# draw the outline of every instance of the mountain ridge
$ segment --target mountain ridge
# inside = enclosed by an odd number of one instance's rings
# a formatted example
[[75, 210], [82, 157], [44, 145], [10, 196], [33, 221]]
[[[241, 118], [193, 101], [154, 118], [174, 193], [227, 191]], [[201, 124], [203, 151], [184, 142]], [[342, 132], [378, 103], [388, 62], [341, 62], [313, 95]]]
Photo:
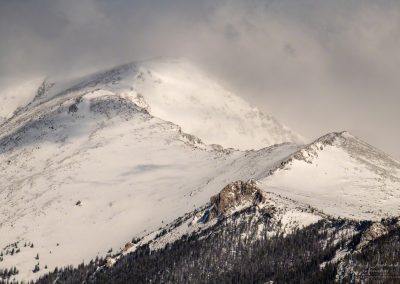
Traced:
[[[222, 206], [213, 213], [215, 223], [223, 210], [238, 212], [236, 206], [223, 206], [216, 200], [243, 200], [238, 193], [249, 192], [253, 194], [245, 208], [259, 208], [275, 203], [283, 223], [297, 220], [288, 232], [303, 228], [303, 224], [318, 226], [318, 219], [343, 218], [356, 222], [371, 221], [400, 215], [398, 204], [400, 197], [400, 164], [389, 156], [346, 132], [336, 132], [325, 135], [306, 145], [290, 142], [263, 146], [254, 150], [240, 150], [214, 144], [177, 123], [157, 116], [153, 109], [178, 104], [169, 98], [176, 93], [184, 97], [182, 106], [192, 110], [207, 112], [215, 111], [214, 102], [209, 102], [207, 96], [200, 102], [190, 100], [196, 93], [190, 93], [194, 82], [213, 90], [216, 85], [200, 75], [192, 82], [183, 75], [191, 68], [185, 66], [165, 75], [172, 63], [168, 62], [148, 72], [151, 66], [129, 73], [133, 65], [125, 65], [63, 85], [43, 82], [34, 101], [19, 110], [0, 127], [0, 236], [0, 249], [3, 253], [1, 266], [19, 268], [18, 280], [36, 279], [41, 275], [57, 267], [77, 264], [105, 255], [109, 249], [119, 249], [127, 240], [162, 233], [156, 229], [183, 216], [200, 213], [198, 221], [203, 218], [211, 198], [225, 188], [228, 195], [213, 200]], [[217, 101], [235, 114], [224, 116], [219, 122], [230, 119], [237, 123], [235, 116], [241, 114], [242, 100], [224, 92]], [[251, 220], [260, 223], [262, 218], [250, 209], [243, 217], [246, 225]], [[244, 108], [257, 115], [242, 118], [257, 126], [258, 113]], [[165, 99], [159, 87], [162, 83], [172, 87]], [[197, 125], [208, 128], [201, 116], [192, 115]], [[268, 197], [266, 203], [256, 198], [260, 192]], [[40, 270], [36, 271], [37, 261], [36, 255], [40, 255]], [[10, 247], [20, 251], [11, 255]], [[252, 137], [238, 132], [244, 138]], [[183, 81], [183, 87], [175, 86]], [[211, 115], [220, 115], [219, 110]]]
[[[219, 194], [223, 200], [234, 192], [235, 198], [230, 200], [230, 209], [212, 217], [210, 212], [216, 207], [218, 202], [213, 196], [209, 203], [181, 217], [140, 239], [135, 238], [114, 254], [110, 251], [106, 259], [97, 259], [73, 269], [68, 268], [57, 270], [40, 278], [37, 283], [51, 283], [56, 279], [62, 279], [68, 283], [78, 282], [93, 283], [124, 283], [132, 281], [178, 283], [194, 282], [200, 279], [211, 283], [215, 281], [222, 283], [243, 282], [264, 283], [268, 281], [310, 282], [331, 283], [378, 277], [390, 280], [397, 270], [393, 269], [388, 273], [373, 275], [363, 274], [363, 268], [352, 262], [353, 257], [358, 258], [366, 251], [374, 248], [375, 243], [396, 235], [399, 231], [400, 224], [398, 219], [387, 219], [377, 222], [356, 221], [333, 218], [320, 213], [314, 208], [303, 206], [292, 200], [282, 198], [272, 193], [261, 192], [252, 181], [237, 181], [226, 186]], [[262, 198], [253, 199], [255, 193], [260, 194]], [[243, 270], [243, 264], [250, 268]], [[275, 266], [281, 262], [282, 268]], [[395, 261], [392, 256], [389, 261]], [[270, 245], [278, 242], [277, 246]], [[262, 265], [256, 265], [261, 261]]]
[[[383, 218], [400, 215], [400, 211], [397, 205], [400, 199], [400, 163], [383, 152], [346, 132], [335, 132], [323, 136], [290, 155], [271, 171], [269, 175], [259, 181], [259, 186], [265, 190], [285, 194], [289, 197], [309, 204], [317, 208], [323, 209], [326, 213], [342, 217], [377, 220]], [[374, 202], [374, 206], [369, 205]]]
[[24, 107], [20, 107], [16, 112], [16, 114], [25, 112], [34, 107], [54, 101], [61, 97], [72, 98], [74, 94], [95, 91], [99, 89], [110, 91], [132, 100], [141, 101], [147, 110], [157, 117], [172, 122], [181, 126], [183, 131], [197, 136], [208, 144], [220, 144], [226, 148], [235, 148], [243, 150], [260, 148], [285, 142], [303, 142], [304, 138], [293, 132], [270, 115], [265, 115], [256, 108], [249, 105], [246, 101], [225, 89], [213, 81], [205, 74], [187, 61], [182, 59], [166, 58], [161, 58], [125, 64], [79, 78], [54, 83], [45, 80], [39, 87], [31, 102]]

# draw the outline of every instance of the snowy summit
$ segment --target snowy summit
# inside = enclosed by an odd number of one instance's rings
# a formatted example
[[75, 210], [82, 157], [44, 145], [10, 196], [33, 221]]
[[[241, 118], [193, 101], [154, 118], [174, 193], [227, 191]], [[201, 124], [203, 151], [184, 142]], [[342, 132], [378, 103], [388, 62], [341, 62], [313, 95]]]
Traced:
[[[223, 215], [229, 216], [242, 210], [256, 210], [258, 221], [270, 218], [276, 226], [283, 226], [284, 234], [332, 217], [374, 221], [399, 215], [400, 189], [400, 163], [348, 133], [331, 133], [307, 145], [302, 144], [302, 138], [269, 116], [252, 107], [242, 99], [221, 87], [186, 61], [171, 59], [158, 59], [124, 65], [84, 77], [60, 82], [44, 81], [33, 90], [31, 86], [17, 90], [24, 98], [16, 101], [14, 96], [2, 96], [4, 106], [8, 104], [7, 112], [1, 113], [5, 119], [0, 126], [0, 231], [1, 267], [16, 267], [20, 272], [14, 277], [19, 280], [35, 279], [57, 267], [88, 262], [97, 256], [104, 257], [108, 251], [120, 251], [123, 244], [134, 237], [141, 238], [141, 244], [154, 239], [159, 228], [184, 215], [187, 223], [177, 222], [165, 237], [157, 240], [162, 244], [174, 241], [188, 233], [211, 226], [204, 220], [211, 216], [215, 222]], [[265, 232], [280, 232], [277, 228], [262, 227]], [[109, 265], [117, 261], [111, 258]], [[129, 244], [132, 251], [137, 247]]]

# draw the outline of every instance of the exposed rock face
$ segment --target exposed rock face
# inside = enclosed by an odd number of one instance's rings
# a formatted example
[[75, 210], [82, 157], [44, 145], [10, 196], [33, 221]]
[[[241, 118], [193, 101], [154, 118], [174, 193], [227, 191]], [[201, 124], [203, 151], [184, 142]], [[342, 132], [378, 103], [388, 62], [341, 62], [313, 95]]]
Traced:
[[265, 201], [265, 199], [260, 190], [256, 187], [256, 183], [251, 180], [246, 182], [242, 181], [236, 181], [227, 185], [220, 193], [210, 198], [210, 200], [213, 207], [211, 211], [211, 218], [221, 215], [226, 215], [230, 213], [239, 206], [246, 206], [256, 205]]
[[320, 138], [292, 155], [292, 158], [285, 162], [284, 161], [282, 166], [283, 166], [294, 159], [304, 161], [311, 164], [313, 159], [318, 157], [318, 152], [323, 150], [325, 146], [333, 146], [337, 140], [345, 140], [345, 138], [343, 137], [347, 135], [345, 131], [343, 132], [336, 132], [330, 133]]
[[358, 246], [357, 247], [359, 250], [366, 246], [368, 243], [377, 239], [382, 236], [387, 234], [394, 229], [398, 228], [400, 226], [399, 221], [397, 218], [393, 218], [390, 222], [386, 220], [386, 222], [377, 222], [372, 224], [366, 231], [363, 235]]
[[74, 113], [78, 111], [78, 108], [76, 104], [73, 104], [69, 107], [68, 112], [69, 113]]
[[129, 249], [133, 247], [133, 244], [131, 242], [127, 242], [129, 243], [126, 243], [123, 249], [124, 252], [128, 251]]
[[109, 256], [109, 257], [106, 258], [106, 267], [111, 268], [116, 262], [117, 261], [113, 258]]
[[366, 232], [363, 239], [366, 241], [371, 241], [383, 235], [388, 233], [388, 228], [384, 225], [380, 223], [374, 223]]
[[179, 128], [179, 133], [181, 134], [183, 138], [192, 144], [202, 144], [202, 143], [201, 139], [200, 139], [194, 135], [193, 135], [186, 133], [182, 132], [181, 128], [180, 130]]
[[132, 99], [135, 104], [141, 108], [147, 111], [148, 112], [152, 111], [151, 110], [150, 106], [144, 98], [142, 94], [138, 93], [135, 98]]

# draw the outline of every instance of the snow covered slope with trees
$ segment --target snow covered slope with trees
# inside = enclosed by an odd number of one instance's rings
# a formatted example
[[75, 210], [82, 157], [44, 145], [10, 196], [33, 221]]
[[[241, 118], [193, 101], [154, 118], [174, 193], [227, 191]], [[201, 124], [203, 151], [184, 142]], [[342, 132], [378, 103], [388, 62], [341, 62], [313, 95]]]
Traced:
[[[388, 216], [399, 215], [399, 163], [369, 145], [346, 133], [332, 133], [308, 145], [287, 142], [255, 150], [237, 150], [226, 147], [248, 148], [261, 147], [284, 141], [296, 141], [300, 138], [268, 116], [263, 115], [239, 98], [227, 92], [183, 60], [160, 59], [121, 66], [86, 77], [60, 82], [43, 81], [24, 107], [19, 107], [0, 127], [0, 268], [18, 267], [17, 279], [33, 279], [57, 267], [78, 264], [106, 254], [109, 249], [116, 250], [133, 237], [145, 236], [173, 220], [206, 204], [210, 198], [233, 181], [253, 179], [263, 192], [281, 209], [280, 222], [291, 224], [289, 228], [317, 222], [323, 214], [356, 219], [377, 219]], [[321, 212], [317, 214], [308, 210], [297, 210], [311, 205]]]
[[[16, 267], [20, 270], [19, 279], [28, 279], [45, 272], [45, 266], [49, 269], [68, 264], [77, 264], [103, 253], [110, 248], [116, 248], [127, 239], [155, 229], [165, 221], [170, 221], [204, 203], [215, 193], [232, 180], [264, 177], [265, 169], [274, 167], [282, 159], [300, 147], [294, 144], [286, 144], [257, 151], [244, 152], [227, 150], [203, 144], [194, 136], [185, 133], [177, 126], [154, 117], [131, 101], [107, 90], [95, 90], [91, 92], [78, 92], [73, 95], [60, 96], [39, 104], [31, 106], [11, 119], [2, 126], [0, 161], [1, 169], [0, 188], [0, 246], [4, 255], [1, 265], [5, 267]], [[38, 262], [40, 271], [34, 274], [33, 269]], [[11, 254], [10, 244], [15, 249]]]
[[[349, 220], [332, 218], [309, 206], [305, 206], [287, 198], [283, 198], [275, 194], [262, 192], [253, 181], [246, 182], [236, 181], [228, 185], [219, 193], [211, 198], [209, 203], [182, 216], [165, 226], [141, 239], [136, 238], [126, 243], [120, 251], [109, 253], [106, 258], [97, 258], [74, 269], [69, 267], [53, 271], [40, 278], [38, 284], [58, 283], [172, 283], [271, 283], [346, 283], [380, 279], [385, 280], [396, 279], [399, 270], [396, 264], [397, 256], [395, 252], [399, 247], [398, 236], [400, 225], [398, 218], [383, 219], [378, 222]], [[384, 269], [369, 269], [372, 263]], [[378, 249], [383, 261], [374, 253]]]

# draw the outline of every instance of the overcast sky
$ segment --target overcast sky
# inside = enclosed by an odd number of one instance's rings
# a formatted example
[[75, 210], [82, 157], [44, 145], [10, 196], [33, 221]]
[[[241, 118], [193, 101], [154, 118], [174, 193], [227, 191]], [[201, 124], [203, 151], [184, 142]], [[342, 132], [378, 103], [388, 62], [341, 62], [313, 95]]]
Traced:
[[252, 0], [240, 1], [160, 0], [156, 1], [112, 0], [0, 0], [0, 84], [4, 86], [11, 82], [42, 75], [65, 76], [72, 74], [80, 74], [121, 63], [157, 56], [178, 56], [190, 59], [207, 71], [226, 87], [244, 97], [265, 112], [272, 114], [293, 129], [310, 139], [335, 130], [347, 130], [400, 159], [400, 0]]

